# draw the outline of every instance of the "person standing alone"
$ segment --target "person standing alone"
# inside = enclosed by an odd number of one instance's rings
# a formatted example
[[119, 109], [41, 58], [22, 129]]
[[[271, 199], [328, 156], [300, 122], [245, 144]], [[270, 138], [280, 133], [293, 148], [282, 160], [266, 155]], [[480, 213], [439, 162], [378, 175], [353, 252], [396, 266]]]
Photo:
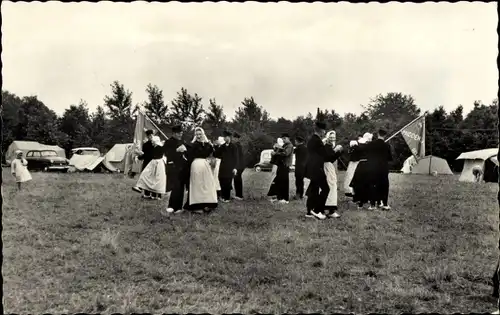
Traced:
[[303, 199], [304, 193], [304, 181], [305, 173], [307, 158], [307, 148], [305, 144], [304, 138], [297, 136], [296, 139], [296, 148], [294, 149], [294, 153], [296, 158], [295, 165], [295, 175], [296, 195], [295, 199]]
[[243, 200], [243, 185], [242, 174], [245, 169], [245, 157], [244, 153], [243, 148], [240, 141], [240, 135], [236, 132], [233, 133], [233, 138], [237, 151], [238, 158], [238, 162], [236, 166], [237, 172], [234, 178], [235, 200]]

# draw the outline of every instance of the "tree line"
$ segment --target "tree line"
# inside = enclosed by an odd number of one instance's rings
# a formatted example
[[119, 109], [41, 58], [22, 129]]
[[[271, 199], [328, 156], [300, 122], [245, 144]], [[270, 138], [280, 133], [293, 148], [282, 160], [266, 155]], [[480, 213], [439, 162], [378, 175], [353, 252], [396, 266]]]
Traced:
[[[277, 138], [286, 131], [293, 138], [300, 136], [307, 138], [312, 135], [315, 120], [325, 121], [330, 129], [336, 130], [338, 142], [346, 147], [349, 141], [366, 132], [374, 132], [379, 128], [385, 128], [390, 134], [396, 132], [412, 120], [423, 114], [412, 96], [394, 92], [376, 95], [363, 107], [364, 112], [359, 115], [348, 113], [342, 116], [333, 109], [317, 109], [315, 113], [308, 113], [291, 120], [282, 117], [275, 119], [252, 97], [245, 97], [230, 121], [224, 112], [224, 107], [213, 98], [206, 104], [201, 96], [182, 88], [171, 102], [165, 102], [163, 92], [158, 86], [150, 84], [146, 87], [147, 101], [133, 105], [132, 93], [118, 81], [111, 83], [111, 91], [93, 113], [89, 111], [88, 104], [83, 100], [69, 106], [60, 117], [35, 96], [20, 97], [2, 89], [2, 153], [15, 140], [29, 140], [47, 144], [57, 144], [69, 152], [71, 148], [87, 146], [96, 147], [106, 153], [115, 143], [132, 143], [136, 116], [140, 107], [157, 126], [169, 136], [171, 125], [183, 124], [186, 140], [190, 140], [194, 126], [202, 126], [211, 140], [217, 138], [224, 129], [236, 131], [242, 135], [241, 141], [246, 151], [246, 163], [250, 167], [259, 161], [261, 151], [272, 147]], [[494, 99], [489, 105], [477, 100], [471, 112], [464, 116], [462, 104], [448, 114], [442, 105], [426, 116], [426, 153], [444, 158], [456, 172], [462, 167], [455, 159], [462, 152], [493, 147], [497, 147], [498, 100]], [[400, 169], [404, 161], [411, 153], [400, 134], [390, 140], [394, 156], [391, 169]], [[348, 157], [342, 156], [339, 168], [346, 167]]]

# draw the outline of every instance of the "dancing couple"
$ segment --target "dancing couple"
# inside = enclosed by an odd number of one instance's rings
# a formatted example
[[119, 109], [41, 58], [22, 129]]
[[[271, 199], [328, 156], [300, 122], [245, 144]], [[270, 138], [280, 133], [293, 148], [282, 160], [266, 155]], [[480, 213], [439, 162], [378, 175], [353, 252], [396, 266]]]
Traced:
[[[314, 133], [309, 140], [307, 144], [308, 156], [305, 175], [310, 181], [307, 191], [307, 200], [306, 204], [307, 210], [306, 217], [322, 220], [329, 218], [337, 218], [340, 216], [337, 212], [337, 173], [335, 163], [342, 153], [342, 146], [335, 145], [336, 139], [336, 135], [335, 131], [330, 131], [324, 138], [326, 131], [326, 124], [322, 122], [315, 122]], [[324, 214], [326, 209], [329, 214]]]

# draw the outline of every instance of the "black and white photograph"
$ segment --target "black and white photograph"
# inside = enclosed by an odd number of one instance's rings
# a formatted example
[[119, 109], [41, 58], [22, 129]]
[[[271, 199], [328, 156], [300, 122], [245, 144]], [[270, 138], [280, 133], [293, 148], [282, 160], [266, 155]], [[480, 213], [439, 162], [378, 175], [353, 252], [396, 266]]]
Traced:
[[353, 3], [349, 2], [114, 2], [1, 2], [2, 36], [1, 168], [3, 309], [5, 314], [143, 313], [160, 314], [256, 314], [481, 313], [500, 314], [500, 236], [498, 15], [496, 2]]

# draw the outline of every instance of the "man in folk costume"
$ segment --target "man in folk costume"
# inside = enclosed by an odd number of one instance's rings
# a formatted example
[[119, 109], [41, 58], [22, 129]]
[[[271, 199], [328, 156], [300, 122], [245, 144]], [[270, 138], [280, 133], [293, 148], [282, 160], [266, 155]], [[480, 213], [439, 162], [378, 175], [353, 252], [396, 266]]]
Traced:
[[289, 203], [289, 174], [293, 159], [293, 144], [291, 143], [289, 135], [286, 133], [281, 136], [284, 144], [281, 150], [274, 151], [270, 154], [278, 156], [278, 161], [275, 182], [277, 190], [277, 198], [279, 203]]
[[231, 142], [232, 133], [226, 130], [223, 133], [225, 143], [217, 148], [214, 152], [214, 157], [221, 159], [219, 171], [219, 179], [221, 190], [221, 201], [226, 203], [230, 201], [231, 197], [232, 184], [233, 178], [237, 173], [238, 157], [238, 153], [237, 148], [235, 144]]
[[328, 213], [327, 217], [332, 218], [337, 218], [341, 216], [337, 212], [338, 208], [337, 201], [338, 196], [337, 195], [338, 190], [337, 187], [337, 182], [338, 182], [336, 161], [342, 154], [343, 147], [339, 145], [336, 145], [336, 132], [332, 130], [326, 134], [326, 136], [323, 141], [325, 145], [325, 149], [326, 153], [325, 157], [324, 168], [329, 188], [329, 193], [327, 199], [325, 203], [325, 210], [328, 210], [329, 214]]
[[325, 146], [322, 140], [325, 134], [326, 124], [322, 122], [316, 122], [315, 124], [314, 133], [309, 140], [307, 144], [308, 154], [308, 159], [306, 165], [306, 178], [310, 179], [310, 183], [308, 188], [307, 209], [306, 217], [314, 217], [321, 220], [327, 219], [324, 213], [325, 204], [330, 190], [324, 169], [324, 166], [326, 154]]
[[238, 162], [236, 168], [237, 172], [234, 178], [235, 200], [243, 200], [243, 184], [242, 175], [245, 169], [245, 156], [243, 148], [240, 141], [241, 136], [237, 132], [233, 132], [233, 142], [237, 148]]
[[[384, 141], [387, 134], [386, 130], [380, 129], [377, 134], [377, 138], [371, 142], [372, 154], [368, 159], [368, 163], [372, 172], [373, 180], [372, 193], [375, 203], [380, 202], [379, 207], [384, 210], [391, 210], [390, 206], [388, 205], [389, 185], [389, 162], [392, 161], [392, 154], [390, 145]], [[372, 207], [374, 206], [373, 200], [371, 203]]]
[[[267, 196], [271, 199], [268, 199], [272, 202], [278, 201], [277, 200], [277, 194], [278, 190], [276, 182], [276, 176], [278, 167], [278, 163], [279, 164], [283, 162], [283, 160], [282, 156], [274, 154], [271, 154], [270, 164], [272, 165], [271, 175], [272, 181], [271, 179], [271, 183]], [[284, 143], [282, 139], [278, 138], [276, 142], [273, 146], [273, 150], [274, 152], [278, 152], [283, 150]]]
[[182, 212], [185, 191], [188, 189], [189, 179], [189, 169], [187, 165], [187, 161], [186, 152], [189, 145], [182, 140], [183, 132], [182, 125], [172, 127], [172, 136], [165, 143], [165, 154], [167, 158], [167, 185], [166, 192], [172, 191], [171, 192], [168, 204], [167, 213], [178, 213]]
[[307, 158], [307, 148], [305, 144], [304, 138], [300, 136], [296, 136], [296, 146], [294, 152], [296, 158], [295, 163], [295, 175], [296, 195], [295, 199], [303, 199], [304, 193], [304, 180]]

